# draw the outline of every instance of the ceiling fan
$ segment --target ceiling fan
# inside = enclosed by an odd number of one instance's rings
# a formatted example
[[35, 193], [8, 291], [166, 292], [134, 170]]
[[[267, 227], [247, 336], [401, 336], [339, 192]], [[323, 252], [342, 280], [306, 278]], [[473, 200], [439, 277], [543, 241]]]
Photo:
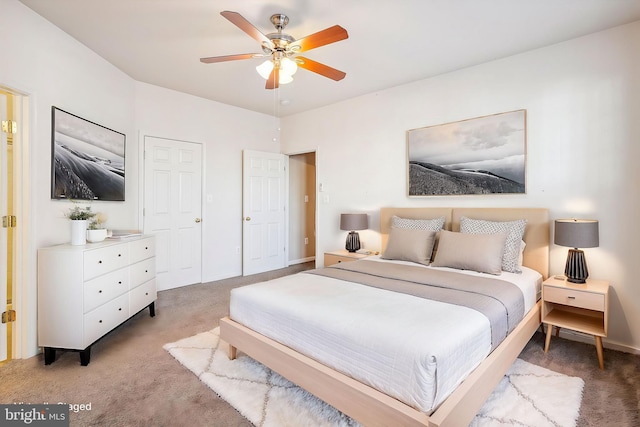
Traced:
[[345, 77], [346, 73], [321, 63], [296, 55], [300, 53], [349, 38], [346, 30], [340, 26], [336, 25], [297, 40], [282, 31], [290, 20], [285, 14], [273, 14], [270, 19], [277, 31], [265, 35], [237, 12], [224, 11], [220, 14], [261, 44], [262, 53], [251, 53], [201, 58], [200, 61], [204, 63], [213, 63], [264, 57], [270, 58], [255, 69], [267, 80], [265, 89], [276, 89], [281, 84], [289, 83], [293, 80], [292, 76], [296, 71], [300, 67], [337, 81]]

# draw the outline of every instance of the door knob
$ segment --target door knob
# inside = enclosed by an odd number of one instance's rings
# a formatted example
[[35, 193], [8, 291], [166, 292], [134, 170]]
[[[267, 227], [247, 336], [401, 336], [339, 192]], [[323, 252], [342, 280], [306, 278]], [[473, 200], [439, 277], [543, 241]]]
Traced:
[[245, 221], [249, 221], [252, 219], [250, 217], [246, 217], [245, 220]]
[[195, 221], [196, 223], [200, 223], [201, 221], [201, 219], [200, 218], [196, 218]]

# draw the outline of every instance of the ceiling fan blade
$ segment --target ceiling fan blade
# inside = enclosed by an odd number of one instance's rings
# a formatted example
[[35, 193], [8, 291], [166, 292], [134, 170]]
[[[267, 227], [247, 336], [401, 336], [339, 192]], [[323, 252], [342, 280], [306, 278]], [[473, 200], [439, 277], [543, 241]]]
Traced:
[[242, 16], [239, 13], [231, 11], [224, 11], [220, 14], [262, 45], [268, 46], [270, 48], [274, 48], [272, 41]]
[[344, 28], [338, 25], [336, 25], [297, 40], [291, 44], [291, 49], [297, 52], [302, 52], [306, 51], [329, 44], [349, 38], [348, 37], [348, 33]]
[[265, 88], [268, 89], [277, 89], [279, 86], [279, 69], [278, 67], [274, 67], [268, 79], [267, 80]]
[[299, 67], [303, 68], [316, 73], [337, 81], [342, 80], [346, 75], [346, 73], [318, 62], [302, 57], [296, 57], [295, 60]]
[[235, 55], [231, 55], [211, 57], [200, 58], [200, 61], [204, 63], [214, 63], [230, 61], [237, 60], [250, 59], [258, 57], [265, 56], [261, 54], [237, 54]]

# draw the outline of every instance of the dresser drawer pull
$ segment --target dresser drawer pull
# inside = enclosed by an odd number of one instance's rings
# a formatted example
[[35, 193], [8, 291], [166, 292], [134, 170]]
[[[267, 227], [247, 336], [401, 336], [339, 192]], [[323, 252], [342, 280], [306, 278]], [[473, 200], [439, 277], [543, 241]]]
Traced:
[[148, 250], [148, 247], [145, 247], [145, 250]]
[[577, 298], [574, 296], [569, 296], [566, 298], [574, 300], [575, 299]]
[[104, 321], [100, 320], [99, 319], [99, 323], [102, 323]]
[[99, 260], [98, 263], [101, 264], [102, 264], [102, 260]]
[[122, 284], [122, 281], [118, 281], [118, 284]]
[[150, 294], [147, 292], [145, 292], [145, 295], [147, 296]]
[[104, 291], [100, 290], [99, 289], [99, 293], [102, 293]]
[[119, 311], [122, 311], [122, 308], [119, 308]]
[[145, 270], [145, 273], [148, 273], [148, 270]]

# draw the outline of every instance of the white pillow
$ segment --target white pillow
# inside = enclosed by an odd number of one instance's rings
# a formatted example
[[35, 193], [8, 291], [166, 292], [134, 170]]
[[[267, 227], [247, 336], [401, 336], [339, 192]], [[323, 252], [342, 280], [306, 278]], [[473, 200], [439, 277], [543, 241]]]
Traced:
[[460, 231], [464, 233], [488, 234], [501, 233], [506, 233], [507, 235], [504, 248], [502, 264], [502, 270], [515, 273], [521, 273], [519, 261], [521, 244], [527, 222], [525, 219], [505, 222], [500, 222], [472, 219], [465, 217], [461, 217], [460, 222]]
[[507, 236], [505, 233], [487, 234], [480, 234], [460, 233], [443, 230], [440, 233], [438, 250], [435, 255], [435, 259], [431, 265], [435, 267], [447, 267], [466, 270], [471, 270], [496, 275], [500, 275], [502, 271], [502, 258], [505, 241]]

